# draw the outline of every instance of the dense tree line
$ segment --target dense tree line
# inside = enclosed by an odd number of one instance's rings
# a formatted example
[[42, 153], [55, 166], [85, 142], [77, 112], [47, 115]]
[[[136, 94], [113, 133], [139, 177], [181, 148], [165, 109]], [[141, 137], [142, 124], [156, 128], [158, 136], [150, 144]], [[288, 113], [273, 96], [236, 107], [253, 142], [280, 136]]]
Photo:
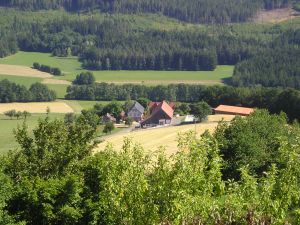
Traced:
[[[266, 111], [258, 111], [246, 119], [238, 118], [231, 124], [220, 124], [215, 134], [204, 133], [200, 139], [193, 132], [182, 134], [178, 137], [178, 153], [168, 158], [162, 149], [155, 153], [146, 153], [144, 149], [129, 139], [125, 139], [122, 149], [117, 151], [110, 146], [95, 154], [91, 153], [97, 143], [93, 141], [97, 129], [88, 123], [84, 115], [80, 115], [71, 123], [47, 119], [40, 120], [32, 134], [25, 125], [16, 129], [16, 139], [20, 147], [1, 157], [0, 170], [0, 221], [2, 225], [15, 224], [63, 224], [67, 225], [96, 224], [160, 224], [164, 223], [177, 225], [182, 224], [243, 224], [248, 225], [299, 224], [299, 183], [300, 177], [299, 138], [300, 132], [298, 124], [287, 126], [284, 116], [269, 115]], [[234, 179], [225, 170], [231, 166], [238, 177]], [[226, 149], [232, 153], [229, 158]], [[262, 168], [261, 172], [255, 169]], [[237, 157], [236, 162], [232, 157]]]
[[2, 103], [17, 102], [39, 102], [54, 101], [56, 98], [56, 93], [53, 91], [48, 89], [46, 85], [39, 83], [32, 84], [28, 90], [25, 86], [16, 84], [7, 80], [3, 80], [1, 81], [0, 82], [0, 102]]
[[273, 113], [278, 113], [282, 111], [286, 112], [290, 119], [300, 119], [300, 92], [292, 89], [268, 88], [259, 87], [247, 88], [238, 88], [226, 86], [213, 86], [191, 85], [182, 84], [165, 86], [161, 85], [157, 86], [149, 86], [128, 84], [122, 85], [103, 83], [91, 85], [69, 86], [67, 89], [66, 99], [89, 100], [105, 101], [118, 100], [123, 100], [131, 99], [136, 100], [142, 97], [147, 98], [153, 101], [160, 101], [165, 100], [183, 102], [195, 102], [204, 101], [213, 107], [223, 104], [233, 105], [240, 106], [238, 105], [253, 107], [264, 108]]
[[256, 55], [236, 65], [232, 80], [232, 84], [236, 86], [251, 86], [260, 85], [270, 87], [290, 87], [300, 89], [300, 69], [299, 64], [300, 60], [300, 52], [299, 48], [300, 44], [300, 29], [294, 29], [285, 32], [273, 41], [272, 46], [274, 48], [267, 49]]
[[81, 55], [81, 59], [84, 68], [95, 70], [189, 70], [193, 71], [202, 70], [215, 70], [217, 63], [217, 55], [214, 49], [206, 50], [180, 49], [172, 51], [163, 48], [156, 47], [158, 52], [150, 51], [139, 52], [139, 50], [135, 52], [127, 51], [123, 52], [119, 51], [109, 50], [109, 49], [104, 52], [100, 49], [89, 49]]

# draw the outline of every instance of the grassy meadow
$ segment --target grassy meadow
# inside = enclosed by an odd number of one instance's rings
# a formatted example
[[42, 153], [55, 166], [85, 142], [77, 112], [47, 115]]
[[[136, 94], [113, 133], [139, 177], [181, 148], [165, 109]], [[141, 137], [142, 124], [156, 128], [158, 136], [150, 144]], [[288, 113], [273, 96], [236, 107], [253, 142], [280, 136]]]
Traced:
[[38, 82], [42, 82], [43, 79], [42, 78], [28, 77], [21, 76], [5, 75], [0, 75], [0, 80], [6, 79], [17, 84], [23, 85], [27, 87], [28, 88], [34, 83]]
[[[0, 75], [0, 80], [6, 79], [17, 84], [22, 85], [23, 85], [28, 88], [34, 83], [38, 82], [42, 82], [43, 80], [42, 78], [28, 77], [21, 76], [5, 75]], [[66, 94], [66, 90], [68, 85], [60, 84], [46, 84], [50, 89], [55, 91], [56, 93], [58, 98], [62, 99], [64, 98]]]
[[[97, 82], [129, 83], [158, 84], [180, 83], [184, 82], [193, 83], [214, 84], [221, 83], [223, 79], [231, 77], [233, 72], [233, 66], [221, 65], [214, 71], [92, 71], [96, 78]], [[75, 79], [76, 75], [85, 70], [81, 68], [81, 63], [79, 62], [77, 57], [55, 57], [48, 53], [26, 52], [21, 51], [13, 55], [0, 59], [0, 64], [19, 65], [31, 67], [34, 62], [60, 68], [65, 75], [63, 76], [54, 77], [53, 79], [56, 79], [72, 81]]]
[[[14, 130], [18, 128], [17, 127], [22, 125], [24, 121], [25, 120], [21, 119], [18, 120], [14, 118], [12, 119], [2, 114], [0, 114], [0, 138], [1, 142], [0, 147], [0, 155], [14, 149], [18, 147], [18, 144], [15, 139]], [[36, 126], [37, 126], [39, 119], [43, 119], [47, 116], [46, 115], [45, 113], [35, 113], [30, 116], [26, 119], [26, 124], [31, 133]], [[59, 119], [63, 120], [65, 115], [66, 114], [60, 113], [50, 113], [49, 115], [51, 120], [55, 119]], [[99, 125], [97, 133], [97, 137], [103, 137], [106, 135], [102, 132], [104, 127], [105, 126], [101, 125]], [[122, 130], [122, 128], [117, 128], [111, 133], [114, 134]], [[91, 107], [86, 107], [89, 108]]]

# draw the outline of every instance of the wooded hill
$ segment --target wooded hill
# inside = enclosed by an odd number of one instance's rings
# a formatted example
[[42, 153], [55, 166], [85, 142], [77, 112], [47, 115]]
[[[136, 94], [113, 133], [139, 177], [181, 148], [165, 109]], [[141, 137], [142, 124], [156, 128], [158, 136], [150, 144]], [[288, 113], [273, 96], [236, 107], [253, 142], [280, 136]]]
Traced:
[[71, 54], [79, 56], [85, 68], [97, 70], [117, 70], [121, 69], [130, 70], [213, 70], [217, 64], [235, 64], [256, 54], [260, 50], [267, 48], [273, 37], [277, 37], [286, 30], [285, 26], [280, 26], [275, 29], [271, 26], [254, 26], [250, 24], [241, 25], [216, 25], [208, 26], [190, 25], [186, 26], [162, 16], [158, 20], [156, 15], [107, 15], [96, 13], [75, 15], [63, 12], [24, 12], [7, 10], [1, 10], [0, 35], [0, 57], [15, 53], [18, 48], [24, 51], [51, 52], [57, 56], [67, 56]]
[[63, 8], [69, 11], [73, 11], [97, 9], [102, 12], [117, 13], [158, 13], [184, 21], [200, 23], [216, 23], [243, 22], [257, 13], [257, 11], [263, 7], [267, 9], [277, 8], [287, 6], [290, 2], [290, 0], [227, 0], [176, 0], [150, 0], [152, 1], [146, 0], [42, 0], [38, 1], [34, 0], [4, 0], [0, 2], [0, 6], [16, 7], [25, 10], [54, 9]]

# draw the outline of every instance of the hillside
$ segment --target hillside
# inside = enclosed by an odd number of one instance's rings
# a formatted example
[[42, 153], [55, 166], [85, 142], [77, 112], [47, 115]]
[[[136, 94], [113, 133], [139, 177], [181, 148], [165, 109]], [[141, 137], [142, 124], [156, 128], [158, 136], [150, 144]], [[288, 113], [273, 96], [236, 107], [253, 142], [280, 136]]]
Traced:
[[[94, 70], [197, 70], [214, 70], [217, 65], [233, 65], [256, 54], [261, 50], [269, 47], [273, 37], [278, 37], [289, 25], [283, 24], [279, 26], [273, 25], [258, 25], [249, 23], [220, 25], [196, 25], [182, 22], [162, 16], [152, 14], [130, 15], [109, 15], [95, 12], [91, 13], [73, 14], [61, 11], [25, 12], [12, 9], [0, 9], [1, 26], [0, 39], [0, 58], [15, 53], [20, 49], [24, 51], [47, 52], [60, 57], [78, 56], [84, 68]], [[293, 26], [299, 27], [298, 19]]]
[[[300, 0], [0, 0], [0, 225], [195, 225], [300, 225], [300, 124], [300, 56], [300, 17], [293, 16], [294, 10], [300, 10]], [[232, 106], [249, 107], [230, 112], [219, 108], [237, 108]], [[240, 114], [244, 110], [250, 113]]]
[[191, 0], [187, 1], [183, 0], [168, 0], [164, 1], [158, 0], [154, 0], [150, 1], [146, 0], [121, 0], [123, 1], [117, 0], [110, 1], [104, 0], [83, 0], [79, 1], [61, 0], [42, 0], [38, 2], [34, 0], [21, 0], [17, 1], [13, 0], [1, 1], [0, 5], [10, 7], [14, 7], [25, 10], [55, 9], [62, 8], [66, 9], [68, 11], [93, 10], [94, 9], [102, 12], [117, 13], [156, 13], [175, 18], [184, 21], [199, 23], [215, 23], [242, 22], [253, 16], [261, 7], [272, 8], [285, 6], [288, 4], [286, 0], [256, 0], [252, 1], [238, 0], [199, 0]]

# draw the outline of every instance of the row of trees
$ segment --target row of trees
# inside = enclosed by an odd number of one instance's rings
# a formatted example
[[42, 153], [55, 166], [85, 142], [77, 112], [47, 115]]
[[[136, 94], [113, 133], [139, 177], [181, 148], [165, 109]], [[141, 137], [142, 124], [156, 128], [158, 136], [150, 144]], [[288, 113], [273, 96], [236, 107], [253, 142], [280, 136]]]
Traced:
[[193, 133], [181, 134], [178, 138], [178, 153], [168, 158], [162, 149], [156, 152], [146, 153], [140, 145], [136, 145], [132, 140], [125, 139], [122, 149], [117, 151], [110, 146], [93, 156], [92, 151], [96, 144], [93, 140], [97, 131], [86, 122], [82, 114], [72, 124], [57, 120], [52, 121], [48, 118], [41, 120], [32, 133], [25, 126], [17, 128], [16, 139], [20, 146], [18, 150], [11, 151], [1, 159], [0, 168], [0, 221], [2, 225], [15, 224], [63, 224], [67, 225], [94, 224], [235, 224], [255, 225], [288, 224], [299, 224], [299, 187], [300, 173], [299, 142], [300, 129], [298, 124], [287, 126], [285, 116], [270, 115], [265, 111], [258, 111], [246, 119], [238, 118], [230, 124], [221, 124], [214, 135], [206, 133], [200, 138]]
[[17, 102], [35, 102], [54, 101], [56, 98], [56, 93], [48, 88], [46, 85], [39, 83], [33, 83], [28, 90], [25, 86], [16, 84], [5, 79], [5, 80], [0, 81], [0, 102], [2, 103]]
[[60, 69], [56, 67], [49, 67], [51, 66], [41, 64], [41, 66], [39, 63], [35, 62], [33, 64], [33, 68], [39, 70], [43, 72], [49, 73], [56, 76], [60, 76], [63, 75]]
[[105, 83], [100, 83], [100, 84], [76, 86], [69, 86], [67, 89], [66, 99], [89, 100], [107, 101], [116, 100], [123, 100], [131, 99], [135, 100], [142, 97], [155, 101], [160, 101], [165, 100], [183, 102], [195, 102], [204, 101], [213, 107], [215, 107], [221, 104], [249, 106], [250, 107], [266, 108], [273, 113], [278, 113], [281, 111], [285, 111], [290, 119], [300, 119], [299, 113], [300, 107], [300, 92], [292, 89], [270, 88], [257, 87], [247, 88], [238, 88], [226, 86], [213, 86], [191, 85], [182, 84], [165, 86], [161, 85], [157, 86], [149, 86], [128, 84], [122, 85], [109, 84]]
[[217, 55], [215, 49], [207, 50], [200, 49], [202, 50], [183, 49], [172, 51], [168, 51], [163, 48], [157, 48], [157, 53], [151, 54], [155, 51], [148, 52], [144, 51], [142, 54], [139, 50], [135, 52], [127, 51], [115, 51], [111, 49], [107, 49], [104, 53], [102, 49], [96, 49], [92, 48], [87, 50], [81, 55], [81, 59], [83, 67], [94, 70], [189, 70], [193, 71], [204, 70], [215, 70], [217, 63]]
[[4, 112], [4, 115], [8, 116], [11, 120], [14, 117], [18, 120], [23, 117], [25, 119], [31, 115], [28, 111], [22, 111], [11, 110]]

